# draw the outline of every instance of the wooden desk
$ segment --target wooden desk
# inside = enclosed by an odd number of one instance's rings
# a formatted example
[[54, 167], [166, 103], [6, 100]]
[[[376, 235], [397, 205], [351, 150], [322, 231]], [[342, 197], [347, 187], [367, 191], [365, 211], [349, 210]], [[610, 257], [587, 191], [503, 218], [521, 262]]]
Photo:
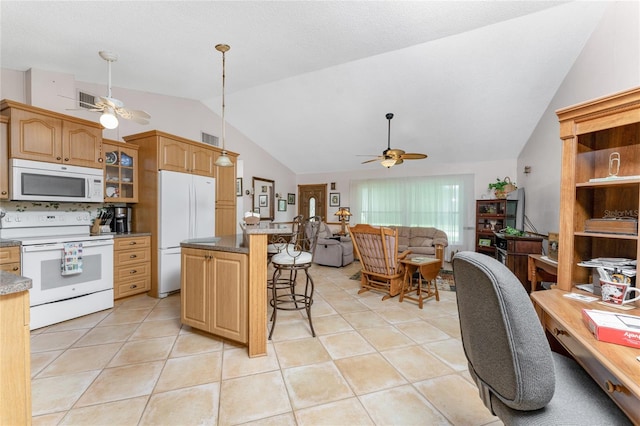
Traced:
[[[613, 308], [606, 307], [596, 302], [587, 303], [563, 297], [566, 292], [556, 289], [545, 291], [539, 291], [531, 294], [531, 298], [543, 325], [593, 378], [598, 385], [604, 390], [635, 424], [640, 424], [640, 362], [636, 359], [640, 354], [640, 350], [625, 346], [604, 342], [597, 341], [583, 322], [581, 314], [582, 309], [592, 309], [621, 312]], [[640, 309], [635, 309], [624, 313], [635, 315], [640, 315]]]
[[[399, 301], [403, 302], [404, 298], [417, 301], [420, 309], [423, 309], [423, 300], [434, 296], [439, 302], [439, 295], [437, 285], [434, 281], [432, 288], [432, 283], [436, 278], [442, 266], [442, 260], [437, 258], [431, 258], [420, 261], [415, 261], [412, 259], [403, 259], [399, 261], [405, 266], [404, 279]], [[413, 273], [419, 271], [419, 277], [414, 287]], [[423, 280], [426, 281], [426, 288], [423, 288]], [[415, 291], [416, 296], [407, 296]]]
[[549, 281], [557, 282], [557, 269], [558, 263], [545, 256], [538, 254], [529, 254], [528, 259], [528, 279], [531, 284], [531, 293], [537, 290], [538, 277]]

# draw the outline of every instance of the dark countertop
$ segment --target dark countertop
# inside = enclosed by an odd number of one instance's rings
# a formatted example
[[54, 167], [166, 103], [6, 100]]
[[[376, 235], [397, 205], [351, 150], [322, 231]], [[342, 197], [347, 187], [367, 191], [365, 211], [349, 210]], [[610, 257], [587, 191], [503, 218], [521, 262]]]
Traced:
[[15, 240], [0, 239], [0, 248], [5, 247], [20, 246], [20, 242]]
[[197, 238], [186, 240], [181, 242], [181, 247], [186, 248], [191, 248], [238, 253], [247, 254], [249, 253], [249, 248], [243, 244], [244, 234], [237, 234], [235, 235], [230, 235], [226, 236]]
[[32, 280], [26, 277], [20, 276], [4, 271], [0, 271], [0, 296], [7, 295], [20, 292], [29, 290], [32, 286]]

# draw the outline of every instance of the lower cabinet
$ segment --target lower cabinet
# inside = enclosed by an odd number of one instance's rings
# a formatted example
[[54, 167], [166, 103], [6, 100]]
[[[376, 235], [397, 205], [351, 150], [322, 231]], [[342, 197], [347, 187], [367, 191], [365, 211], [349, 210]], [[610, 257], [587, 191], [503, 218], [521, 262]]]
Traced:
[[2, 341], [0, 345], [0, 403], [0, 425], [31, 425], [31, 384], [30, 359], [29, 290], [0, 296], [0, 334]]
[[247, 254], [189, 248], [181, 248], [181, 319], [182, 323], [218, 336], [246, 344], [248, 340], [248, 269]]
[[149, 236], [135, 236], [133, 237], [123, 237], [114, 239], [114, 299], [117, 299], [149, 291], [151, 287], [151, 245]]
[[21, 275], [20, 258], [20, 248], [17, 246], [13, 246], [7, 247], [0, 248], [0, 270], [12, 273], [17, 275]]

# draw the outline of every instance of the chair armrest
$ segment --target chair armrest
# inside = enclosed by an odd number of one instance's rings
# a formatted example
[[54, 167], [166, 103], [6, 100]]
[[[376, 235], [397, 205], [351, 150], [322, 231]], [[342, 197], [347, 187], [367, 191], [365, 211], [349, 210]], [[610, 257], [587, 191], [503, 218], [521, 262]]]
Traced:
[[404, 251], [398, 255], [398, 260], [400, 260], [404, 259], [413, 252], [410, 250], [406, 250]]
[[436, 258], [442, 261], [444, 260], [444, 246], [441, 244], [437, 244], [436, 246], [435, 244], [436, 252]]
[[317, 246], [324, 245], [326, 246], [331, 245], [340, 245], [341, 242], [335, 239], [319, 238], [318, 238], [317, 242]]

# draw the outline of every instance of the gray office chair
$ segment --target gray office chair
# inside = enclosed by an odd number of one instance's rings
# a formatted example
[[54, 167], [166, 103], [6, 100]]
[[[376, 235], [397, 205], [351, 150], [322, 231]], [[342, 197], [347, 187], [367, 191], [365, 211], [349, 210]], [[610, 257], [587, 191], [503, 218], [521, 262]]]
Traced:
[[631, 424], [629, 420], [607, 395], [575, 361], [551, 351], [543, 330], [526, 290], [512, 272], [497, 260], [483, 254], [472, 252], [459, 252], [452, 260], [463, 347], [469, 366], [469, 371], [478, 386], [480, 396], [487, 408], [507, 425], [614, 425]]

